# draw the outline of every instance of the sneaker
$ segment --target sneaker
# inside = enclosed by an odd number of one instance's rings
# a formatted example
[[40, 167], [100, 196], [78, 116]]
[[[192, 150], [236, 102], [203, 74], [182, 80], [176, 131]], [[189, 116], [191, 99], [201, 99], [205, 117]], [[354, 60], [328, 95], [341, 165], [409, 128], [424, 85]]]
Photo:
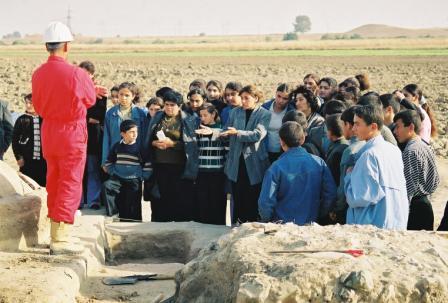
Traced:
[[98, 204], [92, 204], [89, 208], [93, 210], [99, 210], [100, 209], [100, 205]]

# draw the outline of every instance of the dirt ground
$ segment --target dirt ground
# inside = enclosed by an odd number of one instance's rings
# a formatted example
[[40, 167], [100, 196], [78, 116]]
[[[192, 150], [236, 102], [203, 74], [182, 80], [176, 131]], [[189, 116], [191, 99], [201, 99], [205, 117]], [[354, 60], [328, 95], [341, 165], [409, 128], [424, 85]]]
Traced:
[[[371, 80], [371, 89], [380, 93], [391, 92], [410, 83], [416, 83], [422, 87], [424, 95], [435, 110], [438, 121], [439, 137], [434, 144], [437, 154], [447, 158], [448, 144], [446, 114], [448, 110], [448, 105], [445, 101], [448, 96], [448, 88], [444, 75], [448, 75], [448, 59], [444, 56], [429, 57], [425, 56], [394, 56], [322, 57], [317, 56], [309, 57], [247, 57], [243, 56], [233, 57], [229, 56], [217, 57], [159, 57], [141, 56], [131, 53], [127, 56], [116, 56], [108, 57], [93, 53], [91, 57], [71, 55], [68, 60], [79, 63], [84, 60], [91, 60], [96, 66], [96, 81], [108, 87], [127, 81], [134, 81], [142, 90], [142, 106], [161, 86], [170, 86], [182, 92], [186, 95], [189, 83], [196, 78], [217, 79], [225, 83], [229, 81], [239, 81], [245, 84], [253, 83], [260, 87], [265, 94], [266, 99], [271, 98], [278, 84], [282, 82], [300, 83], [304, 75], [312, 72], [322, 76], [331, 76], [340, 81], [361, 72], [367, 73]], [[30, 56], [4, 57], [0, 58], [0, 98], [9, 101], [11, 109], [21, 112], [24, 107], [22, 95], [31, 92], [31, 73], [47, 58], [43, 52], [41, 57]]]
[[[175, 57], [165, 58], [149, 57], [105, 58], [96, 56], [92, 58], [71, 56], [70, 61], [92, 60], [96, 66], [98, 82], [108, 87], [124, 81], [135, 81], [142, 89], [145, 101], [152, 96], [157, 88], [164, 86], [171, 86], [186, 94], [189, 82], [196, 78], [217, 79], [225, 83], [229, 81], [239, 81], [245, 84], [253, 83], [262, 88], [267, 99], [272, 96], [277, 85], [282, 82], [300, 82], [304, 75], [311, 72], [317, 73], [322, 76], [333, 76], [339, 81], [360, 72], [368, 72], [372, 83], [372, 89], [381, 93], [390, 92], [409, 83], [418, 83], [422, 88], [425, 95], [434, 109], [438, 120], [439, 136], [433, 145], [439, 157], [439, 170], [443, 182], [432, 198], [435, 215], [435, 226], [439, 224], [448, 195], [448, 152], [448, 133], [446, 114], [448, 110], [448, 104], [445, 102], [448, 96], [448, 88], [445, 77], [448, 73], [448, 61], [446, 57], [289, 57], [215, 57], [193, 58]], [[40, 58], [0, 58], [0, 99], [9, 101], [11, 109], [19, 112], [23, 111], [24, 106], [21, 95], [31, 91], [31, 72], [45, 60], [45, 55]], [[80, 302], [113, 302], [130, 300], [135, 301], [142, 299], [141, 293], [126, 292], [120, 298], [120, 289], [116, 288], [116, 291], [108, 293], [97, 279], [82, 290]], [[15, 167], [15, 162], [10, 148], [5, 157], [7, 162]], [[156, 296], [157, 292], [151, 293]]]

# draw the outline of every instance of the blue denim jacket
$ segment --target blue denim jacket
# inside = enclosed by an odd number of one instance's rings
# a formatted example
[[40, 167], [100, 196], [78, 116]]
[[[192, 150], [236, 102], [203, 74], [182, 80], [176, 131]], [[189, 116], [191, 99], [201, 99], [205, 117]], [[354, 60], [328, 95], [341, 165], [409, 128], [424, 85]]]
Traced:
[[325, 163], [321, 158], [307, 153], [305, 149], [301, 147], [298, 147], [289, 149], [280, 156], [278, 160], [273, 163], [266, 173], [263, 181], [261, 193], [258, 202], [260, 216], [263, 221], [274, 221], [293, 222], [299, 225], [316, 222], [318, 218], [327, 214], [336, 198], [336, 186], [330, 171]]

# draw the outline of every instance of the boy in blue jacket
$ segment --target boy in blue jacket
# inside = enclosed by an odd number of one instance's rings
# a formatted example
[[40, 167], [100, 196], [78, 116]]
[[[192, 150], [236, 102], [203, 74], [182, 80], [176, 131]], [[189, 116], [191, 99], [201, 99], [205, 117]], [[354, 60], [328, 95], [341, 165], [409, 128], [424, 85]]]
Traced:
[[113, 146], [104, 165], [105, 169], [110, 176], [109, 180], [105, 181], [103, 185], [103, 198], [106, 203], [107, 215], [112, 216], [118, 212], [121, 221], [142, 221], [141, 207], [142, 191], [142, 179], [148, 179], [152, 172], [152, 167], [150, 163], [143, 163], [139, 145], [137, 142], [138, 130], [138, 126], [136, 122], [132, 120], [125, 120], [120, 125], [120, 132], [122, 139]]

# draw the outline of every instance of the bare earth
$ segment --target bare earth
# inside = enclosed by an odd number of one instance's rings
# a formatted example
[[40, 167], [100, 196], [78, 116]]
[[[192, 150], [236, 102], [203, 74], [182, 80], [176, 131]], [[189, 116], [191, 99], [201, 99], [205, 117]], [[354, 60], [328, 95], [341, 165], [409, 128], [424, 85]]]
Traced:
[[[277, 85], [282, 82], [299, 82], [306, 73], [315, 72], [322, 76], [330, 75], [340, 81], [359, 72], [367, 72], [370, 76], [373, 90], [383, 93], [388, 92], [414, 82], [424, 88], [424, 93], [436, 112], [439, 126], [439, 137], [433, 145], [439, 157], [438, 166], [442, 181], [441, 185], [432, 198], [435, 215], [435, 227], [439, 224], [448, 196], [448, 159], [448, 143], [446, 114], [448, 110], [448, 105], [445, 101], [448, 96], [448, 89], [445, 76], [448, 72], [448, 61], [446, 57], [313, 57], [309, 58], [299, 57], [218, 57], [191, 58], [179, 57], [162, 58], [150, 57], [141, 58], [132, 56], [128, 58], [107, 58], [95, 57], [98, 82], [110, 87], [123, 81], [133, 81], [141, 86], [146, 100], [153, 95], [156, 89], [162, 86], [171, 86], [185, 93], [190, 81], [196, 78], [217, 79], [224, 83], [233, 80], [241, 81], [243, 84], [254, 83], [262, 88], [267, 99], [272, 96]], [[23, 112], [22, 94], [30, 92], [31, 88], [30, 82], [32, 71], [46, 59], [42, 58], [0, 58], [0, 98], [9, 101], [13, 110]], [[98, 280], [91, 283], [83, 292], [79, 302], [100, 302], [95, 299], [95, 294], [100, 294], [107, 303], [122, 300], [138, 301], [140, 299], [129, 297], [120, 297], [120, 290], [107, 292]], [[5, 161], [17, 168], [10, 148], [5, 156]], [[93, 58], [83, 57], [70, 57], [78, 62]]]

